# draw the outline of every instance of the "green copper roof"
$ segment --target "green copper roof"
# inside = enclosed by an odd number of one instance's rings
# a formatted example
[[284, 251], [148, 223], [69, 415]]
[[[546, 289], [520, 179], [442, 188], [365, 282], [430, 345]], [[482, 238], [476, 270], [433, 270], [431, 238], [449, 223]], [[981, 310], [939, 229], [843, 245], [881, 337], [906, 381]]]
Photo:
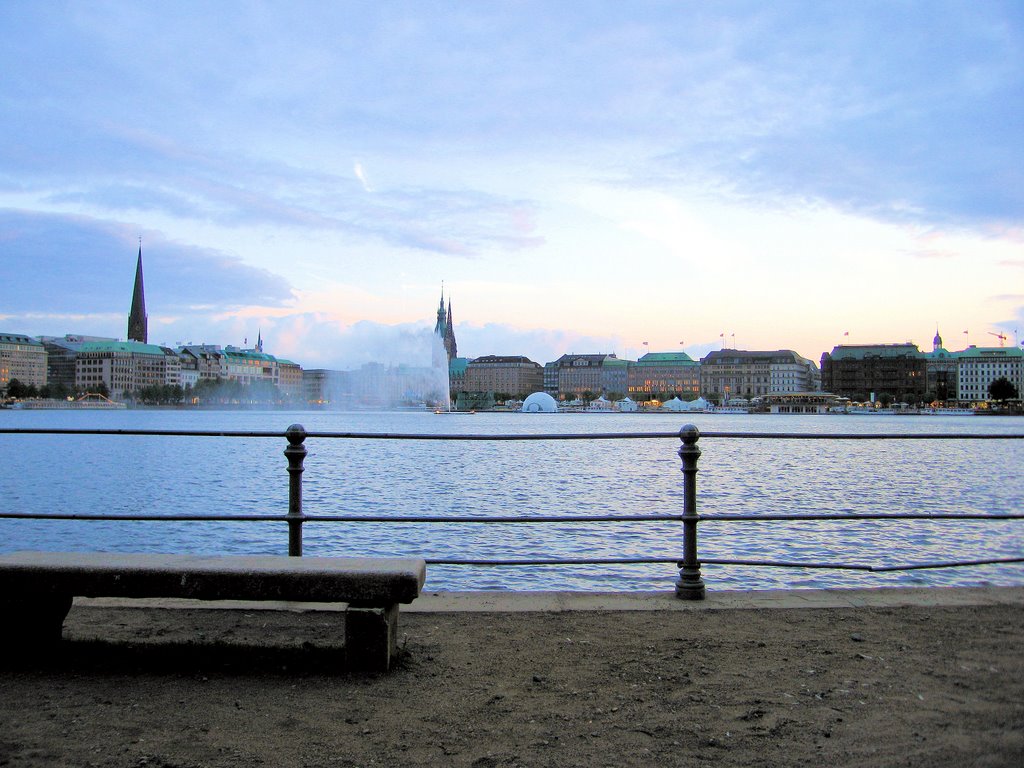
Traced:
[[969, 347], [966, 349], [953, 353], [953, 356], [959, 359], [968, 359], [972, 358], [997, 360], [1002, 359], [1019, 358], [1024, 357], [1024, 349], [1017, 347]]
[[81, 354], [90, 353], [119, 352], [141, 354], [164, 355], [164, 349], [157, 345], [133, 341], [117, 341], [113, 342], [85, 342], [81, 344], [78, 350]]
[[871, 357], [886, 357], [890, 358], [905, 357], [922, 358], [923, 354], [914, 343], [900, 344], [856, 345], [840, 345], [835, 347], [830, 355], [833, 360], [847, 360], [852, 359], [859, 360]]
[[12, 343], [22, 345], [36, 346], [40, 347], [43, 345], [39, 341], [30, 337], [20, 334], [0, 333], [0, 343]]
[[643, 355], [637, 362], [638, 365], [662, 365], [668, 363], [697, 363], [689, 355], [684, 352], [654, 352]]

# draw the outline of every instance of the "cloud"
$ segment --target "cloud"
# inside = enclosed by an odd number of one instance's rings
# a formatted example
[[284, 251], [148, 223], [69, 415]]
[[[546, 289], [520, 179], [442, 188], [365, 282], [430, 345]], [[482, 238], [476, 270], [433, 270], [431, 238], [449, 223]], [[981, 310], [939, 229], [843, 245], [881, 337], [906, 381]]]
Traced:
[[[0, 209], [0, 247], [5, 271], [17, 277], [18, 290], [9, 292], [5, 299], [5, 312], [26, 316], [52, 313], [55, 306], [63, 314], [92, 314], [109, 312], [113, 308], [123, 308], [126, 317], [134, 279], [138, 230], [126, 224], [83, 217]], [[192, 307], [213, 306], [222, 311], [247, 305], [283, 306], [293, 298], [286, 279], [267, 271], [247, 266], [237, 257], [210, 249], [173, 242], [156, 233], [144, 233], [143, 251], [147, 308], [151, 316], [189, 312]]]
[[1020, 20], [1004, 6], [990, 6], [980, 14], [953, 5], [934, 15], [923, 5], [883, 5], [861, 12], [824, 5], [812, 10], [802, 3], [735, 19], [732, 27], [712, 30], [705, 67], [693, 60], [688, 66], [697, 77], [675, 80], [676, 102], [665, 114], [681, 124], [676, 139], [665, 139], [666, 149], [636, 175], [669, 183], [695, 179], [726, 194], [765, 204], [777, 200], [822, 201], [840, 209], [893, 220], [976, 226], [1015, 222], [1024, 214], [1024, 155], [1018, 129], [1024, 109], [1024, 78], [1021, 74]]
[[368, 180], [362, 164], [357, 161], [354, 165], [354, 173], [357, 178], [366, 192], [372, 192], [374, 191]]

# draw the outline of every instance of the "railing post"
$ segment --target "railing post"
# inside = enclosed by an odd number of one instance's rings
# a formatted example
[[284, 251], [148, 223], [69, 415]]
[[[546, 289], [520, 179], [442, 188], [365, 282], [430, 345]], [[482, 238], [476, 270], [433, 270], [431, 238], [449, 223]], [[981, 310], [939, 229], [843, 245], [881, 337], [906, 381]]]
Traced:
[[303, 463], [307, 453], [304, 443], [306, 432], [303, 426], [299, 424], [293, 424], [286, 430], [286, 437], [289, 444], [283, 453], [288, 460], [289, 486], [289, 505], [287, 514], [289, 531], [289, 556], [302, 556], [302, 524], [303, 520], [302, 501], [302, 474], [304, 470]]
[[700, 435], [698, 428], [693, 425], [685, 425], [680, 431], [679, 436], [682, 443], [678, 453], [682, 461], [682, 472], [684, 476], [683, 545], [683, 559], [680, 563], [679, 578], [675, 586], [676, 598], [691, 600], [703, 600], [705, 596], [705, 584], [701, 577], [700, 562], [697, 555], [697, 508], [696, 485], [697, 463], [702, 451], [697, 445]]

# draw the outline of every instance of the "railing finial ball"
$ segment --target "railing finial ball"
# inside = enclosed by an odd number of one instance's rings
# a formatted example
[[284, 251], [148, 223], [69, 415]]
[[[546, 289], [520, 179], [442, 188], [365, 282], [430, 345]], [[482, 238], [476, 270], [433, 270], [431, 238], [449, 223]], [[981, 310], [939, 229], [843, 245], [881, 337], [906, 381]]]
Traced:
[[307, 434], [302, 424], [291, 424], [286, 431], [286, 437], [290, 445], [300, 445], [305, 441]]
[[679, 437], [681, 441], [687, 444], [694, 444], [699, 440], [700, 432], [696, 426], [692, 424], [687, 424], [682, 427], [679, 432]]

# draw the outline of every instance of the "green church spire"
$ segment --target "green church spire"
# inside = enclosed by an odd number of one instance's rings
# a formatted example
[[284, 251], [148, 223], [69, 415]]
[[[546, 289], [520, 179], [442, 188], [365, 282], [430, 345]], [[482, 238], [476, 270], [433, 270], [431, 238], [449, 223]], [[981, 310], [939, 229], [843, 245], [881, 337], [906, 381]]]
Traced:
[[130, 313], [128, 319], [128, 340], [148, 343], [148, 319], [145, 306], [142, 258], [141, 249], [141, 237], [140, 239], [135, 280]]

